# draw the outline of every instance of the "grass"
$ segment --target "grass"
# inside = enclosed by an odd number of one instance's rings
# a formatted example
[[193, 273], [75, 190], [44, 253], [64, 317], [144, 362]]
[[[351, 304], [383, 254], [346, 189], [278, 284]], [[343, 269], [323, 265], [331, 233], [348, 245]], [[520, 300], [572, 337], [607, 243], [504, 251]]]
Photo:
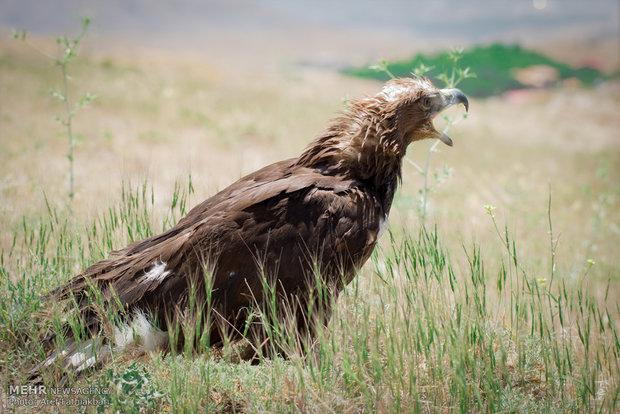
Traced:
[[[597, 82], [604, 80], [608, 77], [597, 69], [586, 67], [575, 68], [565, 63], [554, 60], [540, 53], [525, 49], [518, 45], [493, 44], [488, 46], [476, 46], [465, 52], [459, 64], [463, 67], [468, 67], [478, 76], [464, 80], [460, 88], [468, 95], [476, 97], [487, 97], [497, 95], [512, 89], [524, 89], [529, 88], [514, 77], [514, 70], [539, 65], [545, 65], [557, 70], [559, 81], [574, 77], [585, 85], [591, 86]], [[414, 68], [424, 65], [431, 68], [427, 76], [437, 78], [439, 74], [448, 73], [453, 65], [449, 52], [444, 52], [433, 56], [421, 54], [416, 55], [410, 59], [387, 64], [387, 69], [397, 77], [408, 76]], [[369, 68], [352, 68], [345, 70], [346, 74], [385, 81], [390, 78], [386, 73]]]
[[[471, 101], [471, 117], [450, 131], [456, 146], [436, 155], [453, 169], [451, 177], [430, 197], [428, 229], [420, 228], [414, 202], [421, 180], [408, 164], [390, 219], [391, 235], [384, 235], [380, 248], [340, 298], [331, 321], [310, 356], [298, 353], [287, 360], [278, 357], [255, 366], [236, 361], [236, 344], [202, 353], [119, 355], [103, 370], [72, 380], [68, 384], [110, 389], [108, 411], [186, 412], [359, 411], [499, 411], [518, 412], [615, 411], [618, 406], [618, 262], [617, 257], [619, 210], [617, 123], [618, 98], [606, 88], [586, 90], [550, 90], [523, 104], [494, 99]], [[181, 58], [153, 59], [139, 54], [124, 60], [122, 56], [88, 57], [75, 62], [75, 92], [96, 88], [100, 99], [76, 119], [75, 132], [88, 138], [76, 145], [76, 183], [85, 183], [76, 193], [71, 214], [65, 204], [65, 141], [51, 115], [58, 110], [45, 94], [55, 77], [42, 60], [3, 44], [0, 59], [0, 86], [10, 106], [2, 109], [0, 146], [0, 367], [1, 389], [24, 382], [30, 365], [44, 357], [39, 345], [42, 335], [57, 325], [60, 314], [45, 318], [48, 308], [39, 297], [116, 248], [169, 227], [189, 208], [236, 178], [268, 163], [297, 154], [339, 106], [342, 97], [376, 92], [381, 84], [348, 77], [313, 76], [290, 81], [254, 75], [225, 77], [217, 68]], [[408, 156], [418, 164], [424, 162], [424, 146], [412, 147]], [[274, 328], [274, 342], [290, 342], [286, 329]], [[553, 233], [549, 235], [549, 188], [551, 183]]]
[[[95, 386], [110, 389], [108, 411], [130, 406], [140, 409], [177, 412], [228, 411], [436, 411], [615, 411], [620, 393], [620, 343], [618, 339], [620, 307], [607, 290], [601, 301], [587, 287], [587, 268], [574, 285], [555, 273], [529, 275], [520, 262], [517, 243], [507, 229], [498, 226], [491, 206], [486, 208], [505, 254], [490, 261], [480, 245], [464, 245], [460, 251], [446, 251], [437, 230], [421, 228], [417, 234], [390, 235], [359, 277], [346, 289], [337, 304], [331, 323], [321, 332], [310, 356], [295, 351], [291, 359], [266, 360], [257, 366], [231, 361], [235, 344], [201, 354], [155, 354], [132, 361], [130, 356], [117, 355], [114, 363], [97, 373], [71, 380], [71, 386]], [[159, 219], [154, 207], [154, 194], [146, 184], [135, 187], [125, 186], [120, 202], [83, 227], [70, 225], [71, 219], [51, 208], [37, 224], [24, 223], [14, 234], [14, 245], [0, 255], [0, 333], [3, 387], [24, 382], [28, 368], [44, 356], [37, 342], [59, 322], [60, 315], [49, 317], [39, 296], [83, 267], [102, 258], [109, 249], [163, 230], [183, 214], [193, 187], [178, 185], [165, 215]], [[272, 343], [291, 344], [291, 332], [268, 317], [272, 326]]]

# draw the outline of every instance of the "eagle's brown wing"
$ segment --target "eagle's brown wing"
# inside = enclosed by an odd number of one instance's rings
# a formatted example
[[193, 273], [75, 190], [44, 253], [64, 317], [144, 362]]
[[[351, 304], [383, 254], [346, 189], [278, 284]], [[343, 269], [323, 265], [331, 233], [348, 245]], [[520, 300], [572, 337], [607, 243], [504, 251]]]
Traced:
[[[147, 308], [163, 319], [167, 312], [183, 307], [190, 283], [203, 274], [205, 261], [213, 267], [213, 303], [225, 317], [231, 317], [241, 308], [260, 298], [262, 290], [261, 267], [269, 277], [277, 279], [279, 288], [288, 293], [302, 292], [314, 264], [330, 282], [338, 284], [341, 279], [350, 280], [355, 269], [368, 258], [376, 241], [380, 221], [385, 215], [375, 195], [358, 182], [321, 174], [318, 170], [295, 166], [295, 160], [286, 160], [266, 167], [243, 178], [197, 206], [173, 228], [161, 234], [130, 245], [110, 258], [97, 263], [52, 294], [60, 299], [72, 293], [86, 306], [86, 300], [83, 294], [89, 284], [99, 287], [103, 298], [109, 300], [115, 293], [125, 308]], [[93, 329], [99, 322], [94, 320], [90, 324]]]

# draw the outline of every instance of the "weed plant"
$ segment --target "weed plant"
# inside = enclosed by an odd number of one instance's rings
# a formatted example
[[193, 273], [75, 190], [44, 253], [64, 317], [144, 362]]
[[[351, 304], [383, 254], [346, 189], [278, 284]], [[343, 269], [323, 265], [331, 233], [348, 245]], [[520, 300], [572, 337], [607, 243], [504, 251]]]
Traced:
[[61, 116], [59, 115], [54, 118], [66, 129], [68, 141], [68, 151], [66, 155], [69, 162], [69, 168], [68, 179], [69, 189], [68, 196], [70, 205], [73, 200], [75, 191], [74, 186], [74, 151], [76, 143], [73, 131], [72, 122], [78, 111], [96, 98], [93, 94], [87, 93], [74, 104], [72, 102], [69, 90], [69, 83], [72, 79], [69, 73], [69, 67], [73, 60], [77, 55], [78, 46], [85, 35], [90, 24], [90, 18], [84, 18], [82, 21], [82, 29], [79, 35], [73, 39], [62, 36], [56, 39], [59, 51], [56, 55], [50, 54], [38, 48], [28, 41], [27, 36], [27, 32], [24, 30], [14, 33], [13, 37], [27, 44], [33, 49], [50, 60], [56, 66], [60, 69], [62, 84], [59, 90], [51, 88], [48, 91], [49, 94], [63, 104], [65, 113]]

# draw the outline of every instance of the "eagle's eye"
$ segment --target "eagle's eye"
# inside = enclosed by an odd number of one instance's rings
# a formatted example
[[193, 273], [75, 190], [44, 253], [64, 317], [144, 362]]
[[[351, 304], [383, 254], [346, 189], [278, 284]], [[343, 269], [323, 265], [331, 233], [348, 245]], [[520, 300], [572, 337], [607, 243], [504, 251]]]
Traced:
[[431, 107], [431, 99], [427, 96], [423, 97], [422, 97], [419, 102], [422, 109], [427, 110]]

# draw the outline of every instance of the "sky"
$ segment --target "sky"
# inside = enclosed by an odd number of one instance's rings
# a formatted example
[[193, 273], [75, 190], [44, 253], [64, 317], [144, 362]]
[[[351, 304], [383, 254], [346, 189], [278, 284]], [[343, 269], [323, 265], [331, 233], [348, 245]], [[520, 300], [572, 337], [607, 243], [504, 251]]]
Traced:
[[99, 40], [103, 47], [130, 45], [137, 47], [155, 47], [172, 50], [189, 50], [211, 56], [262, 52], [271, 56], [285, 55], [295, 59], [335, 65], [355, 63], [375, 59], [382, 54], [399, 55], [442, 48], [452, 45], [463, 46], [496, 42], [519, 43], [529, 46], [554, 42], [578, 42], [582, 45], [592, 42], [617, 41], [620, 37], [620, 9], [618, 0], [441, 0], [429, 1], [383, 0], [298, 1], [265, 0], [0, 0], [0, 30], [9, 33], [15, 29], [43, 35], [56, 35], [75, 33], [79, 28], [80, 17], [89, 16], [93, 21], [89, 36]]
[[102, 33], [122, 32], [159, 35], [182, 33], [207, 33], [214, 30], [280, 30], [287, 31], [303, 28], [391, 30], [402, 30], [425, 36], [442, 35], [463, 36], [474, 41], [483, 41], [504, 36], [508, 32], [531, 29], [546, 36], [554, 33], [561, 35], [570, 32], [572, 26], [592, 25], [592, 34], [603, 36], [618, 34], [619, 9], [617, 0], [471, 0], [467, 1], [345, 0], [334, 1], [322, 0], [307, 1], [257, 0], [109, 0], [0, 0], [0, 24], [4, 27], [18, 27], [45, 33], [63, 32], [72, 28], [76, 19], [85, 15], [91, 16]]

